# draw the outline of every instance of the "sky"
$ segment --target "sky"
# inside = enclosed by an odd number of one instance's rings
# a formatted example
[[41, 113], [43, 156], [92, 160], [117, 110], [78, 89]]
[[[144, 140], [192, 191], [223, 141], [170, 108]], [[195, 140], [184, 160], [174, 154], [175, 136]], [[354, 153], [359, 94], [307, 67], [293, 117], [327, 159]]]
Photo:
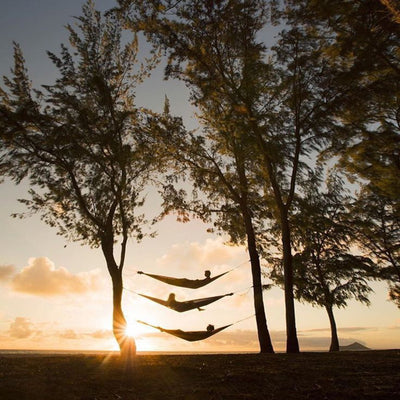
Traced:
[[[197, 219], [185, 224], [177, 222], [174, 216], [169, 216], [155, 227], [158, 235], [154, 238], [145, 238], [141, 243], [129, 242], [124, 278], [123, 308], [130, 326], [136, 338], [139, 351], [213, 352], [258, 351], [251, 287], [250, 265], [245, 247], [226, 245], [227, 238], [207, 233], [207, 226]], [[37, 215], [22, 219], [12, 218], [11, 214], [25, 211], [17, 199], [26, 198], [28, 187], [24, 182], [18, 186], [6, 180], [0, 187], [0, 349], [65, 350], [117, 350], [117, 345], [111, 333], [111, 316], [112, 312], [111, 283], [101, 251], [69, 242], [57, 235], [55, 230], [44, 224]], [[57, 52], [61, 43], [66, 43], [67, 35], [64, 25], [72, 22], [72, 16], [80, 14], [82, 4], [81, 0], [1, 0], [0, 25], [0, 75], [8, 75], [12, 64], [12, 40], [21, 45], [34, 86], [52, 82], [56, 77], [56, 72], [47, 58], [45, 50]], [[351, 301], [345, 309], [335, 310], [340, 342], [342, 346], [357, 341], [373, 349], [400, 348], [400, 311], [388, 300], [386, 283], [373, 281], [370, 307]], [[196, 127], [196, 120], [188, 98], [188, 92], [182, 83], [162, 80], [162, 72], [159, 68], [137, 91], [137, 104], [158, 110], [162, 109], [165, 95], [169, 96], [172, 112], [183, 116], [188, 128]], [[325, 351], [329, 348], [330, 338], [329, 321], [324, 310], [296, 302], [297, 327], [301, 350]], [[276, 287], [264, 293], [264, 299], [268, 325], [275, 349], [282, 352], [285, 348], [284, 293]], [[173, 291], [179, 301], [234, 292], [235, 296], [227, 297], [206, 307], [204, 311], [193, 310], [180, 314], [140, 297], [137, 292], [165, 299]], [[197, 279], [202, 277], [205, 269], [210, 269], [213, 275], [234, 268], [232, 272], [201, 289], [195, 290], [172, 287], [137, 273], [138, 270], [159, 274]], [[169, 329], [202, 330], [210, 323], [217, 327], [234, 323], [230, 328], [204, 341], [189, 343], [138, 323], [137, 319]], [[158, 196], [149, 189], [146, 211], [150, 218], [159, 212]], [[97, 0], [97, 8], [104, 10], [115, 5], [111, 0]]]

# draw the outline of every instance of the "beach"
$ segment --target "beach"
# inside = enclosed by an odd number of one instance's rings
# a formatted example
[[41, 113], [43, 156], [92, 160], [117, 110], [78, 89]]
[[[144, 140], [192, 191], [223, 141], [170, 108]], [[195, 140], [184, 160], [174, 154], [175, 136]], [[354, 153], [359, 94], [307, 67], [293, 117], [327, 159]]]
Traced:
[[135, 358], [134, 365], [130, 366], [120, 360], [117, 354], [0, 354], [0, 400], [66, 399], [75, 400], [112, 400], [124, 399], [131, 400], [180, 399], [184, 400], [249, 399], [375, 399], [400, 399], [400, 350], [354, 352], [282, 354], [208, 354], [186, 355], [139, 355]]

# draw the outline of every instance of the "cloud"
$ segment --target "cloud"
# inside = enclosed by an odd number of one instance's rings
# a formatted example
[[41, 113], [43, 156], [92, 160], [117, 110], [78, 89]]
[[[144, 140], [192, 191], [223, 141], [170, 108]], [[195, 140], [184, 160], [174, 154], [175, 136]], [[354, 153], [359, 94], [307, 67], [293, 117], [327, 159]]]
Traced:
[[236, 261], [238, 257], [241, 258], [246, 257], [245, 249], [240, 246], [225, 245], [221, 237], [216, 239], [208, 239], [202, 244], [198, 242], [186, 242], [173, 245], [166, 254], [157, 260], [157, 264], [161, 266], [175, 266], [181, 269], [195, 268], [201, 266], [205, 269], [210, 268], [215, 265], [225, 265]]
[[38, 332], [33, 329], [33, 325], [28, 319], [21, 317], [17, 317], [10, 325], [9, 331], [8, 332], [10, 336], [14, 338], [21, 339], [27, 338], [31, 336], [35, 333], [37, 333]]
[[89, 334], [90, 337], [97, 339], [109, 339], [114, 337], [112, 331], [110, 330], [98, 330], [94, 332]]
[[[248, 330], [235, 330], [233, 331], [224, 331], [216, 335], [209, 338], [203, 342], [198, 342], [199, 346], [208, 348], [213, 347], [217, 351], [226, 348], [232, 349], [233, 348], [246, 350], [251, 349], [258, 350], [258, 340], [256, 331]], [[170, 342], [180, 340], [163, 332], [146, 332], [138, 335], [136, 339], [156, 339]]]
[[[378, 328], [374, 327], [341, 327], [337, 328], [338, 332], [351, 332], [368, 331], [375, 330]], [[305, 330], [300, 331], [299, 333], [303, 334], [303, 333], [307, 334], [309, 332], [330, 332], [330, 327], [325, 327], [327, 328], [317, 328]]]
[[60, 336], [58, 337], [65, 339], [74, 340], [81, 339], [82, 337], [82, 335], [78, 335], [75, 331], [71, 329], [68, 329], [58, 335]]
[[235, 347], [242, 348], [257, 348], [259, 342], [258, 341], [257, 332], [250, 330], [238, 330], [234, 331], [224, 331], [210, 339], [209, 344], [217, 346], [222, 348], [225, 346]]
[[31, 258], [28, 262], [28, 266], [24, 267], [21, 271], [14, 276], [12, 280], [12, 287], [14, 291], [41, 296], [53, 296], [69, 294], [82, 294], [86, 292], [98, 290], [100, 286], [100, 273], [96, 270], [75, 274], [70, 273], [66, 268], [62, 267], [56, 268], [52, 261], [45, 257], [39, 258]]
[[11, 278], [14, 274], [16, 269], [15, 268], [13, 265], [7, 265], [3, 266], [0, 266], [0, 282], [5, 282], [11, 279]]
[[388, 327], [388, 329], [393, 330], [400, 330], [400, 326], [392, 326]]

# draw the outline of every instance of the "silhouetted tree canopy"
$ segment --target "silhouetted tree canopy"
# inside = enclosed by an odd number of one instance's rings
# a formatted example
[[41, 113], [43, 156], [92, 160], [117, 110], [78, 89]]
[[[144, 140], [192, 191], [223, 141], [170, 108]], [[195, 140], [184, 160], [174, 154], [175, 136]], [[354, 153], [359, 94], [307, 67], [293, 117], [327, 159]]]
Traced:
[[360, 187], [358, 201], [353, 209], [354, 227], [360, 243], [381, 265], [383, 275], [389, 270], [390, 293], [393, 299], [398, 302], [399, 266], [397, 249], [400, 245], [398, 233], [398, 222], [400, 214], [400, 68], [400, 38], [399, 9], [397, 3], [390, 0], [386, 1], [362, 0], [355, 2], [335, 1], [305, 1], [298, 4], [296, 17], [301, 19], [309, 28], [318, 32], [320, 40], [325, 42], [325, 56], [336, 69], [336, 81], [343, 85], [345, 93], [342, 104], [338, 107], [334, 139], [328, 154], [338, 157], [338, 165], [351, 181]]
[[370, 191], [368, 186], [364, 186], [353, 205], [351, 210], [352, 214], [351, 222], [358, 245], [365, 251], [368, 256], [375, 260], [379, 268], [377, 272], [377, 277], [381, 279], [386, 280], [389, 284], [389, 295], [391, 299], [400, 309], [400, 225], [399, 202], [393, 201], [387, 197], [378, 194], [374, 191]]
[[[32, 88], [20, 46], [14, 45], [14, 66], [11, 78], [4, 78], [5, 88], [1, 90], [0, 127], [2, 149], [0, 161], [8, 176], [17, 183], [25, 179], [31, 184], [30, 197], [22, 201], [31, 213], [39, 213], [46, 223], [57, 228], [59, 234], [69, 239], [102, 248], [113, 283], [114, 303], [114, 333], [122, 350], [124, 329], [126, 324], [121, 308], [122, 276], [128, 238], [132, 236], [139, 240], [143, 237], [144, 216], [138, 211], [144, 202], [143, 191], [155, 166], [155, 150], [149, 148], [148, 131], [146, 127], [146, 113], [135, 105], [135, 86], [148, 76], [156, 58], [141, 66], [138, 61], [138, 44], [136, 38], [125, 43], [122, 39], [122, 24], [112, 13], [103, 18], [90, 1], [83, 6], [82, 15], [76, 18], [77, 28], [67, 24], [70, 46], [62, 45], [60, 55], [48, 52], [49, 57], [59, 72], [59, 76], [53, 84], [44, 85], [40, 90]], [[114, 252], [114, 245], [120, 239], [119, 258]]]
[[[193, 103], [201, 110], [201, 120], [210, 132], [218, 131], [218, 145], [210, 154], [221, 154], [220, 160], [216, 160], [219, 167], [226, 168], [226, 154], [234, 154], [234, 162], [246, 171], [245, 181], [238, 181], [241, 189], [245, 189], [252, 202], [250, 209], [255, 220], [258, 233], [263, 231], [271, 218], [280, 227], [284, 265], [286, 315], [288, 336], [287, 349], [291, 352], [298, 352], [294, 310], [292, 257], [290, 216], [299, 178], [308, 170], [311, 157], [324, 148], [331, 134], [336, 111], [343, 96], [342, 87], [334, 83], [332, 69], [324, 54], [324, 45], [301, 19], [297, 17], [291, 8], [279, 14], [276, 2], [254, 1], [234, 1], [208, 2], [191, 0], [175, 2], [167, 1], [148, 1], [139, 3], [123, 2], [123, 6], [128, 7], [130, 20], [141, 19], [144, 30], [152, 42], [164, 49], [168, 57], [167, 76], [184, 80], [191, 90]], [[268, 48], [265, 42], [264, 29], [275, 24], [279, 15], [282, 19], [281, 24], [287, 29], [280, 31], [274, 47]], [[241, 233], [224, 213], [218, 221], [219, 226], [229, 232]], [[239, 169], [228, 171], [234, 179], [240, 178]], [[210, 185], [220, 182], [215, 179]], [[213, 132], [211, 138], [217, 137]]]
[[[354, 242], [352, 225], [349, 221], [349, 204], [351, 197], [345, 193], [341, 180], [336, 176], [330, 176], [326, 184], [326, 190], [323, 189], [322, 171], [317, 169], [303, 185], [305, 194], [296, 201], [297, 212], [293, 217], [293, 239], [296, 252], [293, 258], [295, 295], [298, 300], [310, 303], [314, 306], [324, 307], [328, 313], [331, 329], [331, 340], [330, 351], [339, 351], [339, 343], [333, 307], [345, 307], [349, 299], [354, 298], [362, 303], [369, 304], [368, 294], [372, 291], [367, 280], [372, 278], [375, 272], [373, 262], [368, 258], [353, 254], [350, 247]], [[278, 259], [271, 275], [276, 282], [282, 283], [281, 263]]]
[[[131, 22], [135, 27], [140, 21], [145, 32], [168, 53], [168, 63], [165, 70], [167, 76], [183, 80], [189, 85], [192, 103], [197, 107], [202, 129], [196, 132], [186, 132], [177, 119], [167, 117], [160, 132], [167, 132], [162, 140], [166, 148], [166, 153], [171, 154], [176, 163], [174, 172], [165, 186], [164, 196], [166, 212], [177, 209], [180, 220], [185, 221], [192, 213], [206, 221], [213, 221], [215, 227], [228, 233], [233, 242], [247, 244], [251, 261], [254, 291], [254, 301], [261, 352], [273, 352], [266, 321], [263, 303], [260, 262], [258, 253], [257, 234], [264, 222], [262, 214], [266, 208], [258, 206], [262, 203], [262, 185], [255, 179], [254, 172], [257, 156], [246, 135], [247, 125], [243, 120], [244, 106], [234, 101], [233, 96], [238, 86], [243, 85], [243, 92], [251, 90], [251, 85], [261, 85], [262, 83], [250, 78], [253, 68], [268, 69], [268, 65], [262, 64], [263, 46], [257, 43], [256, 36], [265, 19], [264, 12], [248, 3], [224, 2], [214, 5], [198, 1], [193, 3], [181, 2], [168, 12], [161, 5], [135, 4], [135, 11], [141, 14], [138, 22], [133, 16]], [[175, 184], [178, 177], [189, 177], [194, 189], [191, 199]], [[179, 21], [174, 21], [175, 15], [179, 17]]]

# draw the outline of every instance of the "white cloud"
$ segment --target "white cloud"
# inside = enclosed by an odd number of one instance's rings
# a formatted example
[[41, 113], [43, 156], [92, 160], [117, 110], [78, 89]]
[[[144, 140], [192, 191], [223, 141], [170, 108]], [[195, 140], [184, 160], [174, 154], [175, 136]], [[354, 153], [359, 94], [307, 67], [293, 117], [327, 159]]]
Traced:
[[62, 267], [56, 268], [52, 261], [45, 257], [39, 258], [31, 258], [28, 262], [28, 266], [24, 267], [21, 271], [14, 276], [11, 283], [14, 291], [41, 296], [52, 296], [70, 294], [81, 294], [86, 292], [98, 290], [100, 287], [100, 272], [97, 270], [75, 274], [70, 273], [66, 268]]

